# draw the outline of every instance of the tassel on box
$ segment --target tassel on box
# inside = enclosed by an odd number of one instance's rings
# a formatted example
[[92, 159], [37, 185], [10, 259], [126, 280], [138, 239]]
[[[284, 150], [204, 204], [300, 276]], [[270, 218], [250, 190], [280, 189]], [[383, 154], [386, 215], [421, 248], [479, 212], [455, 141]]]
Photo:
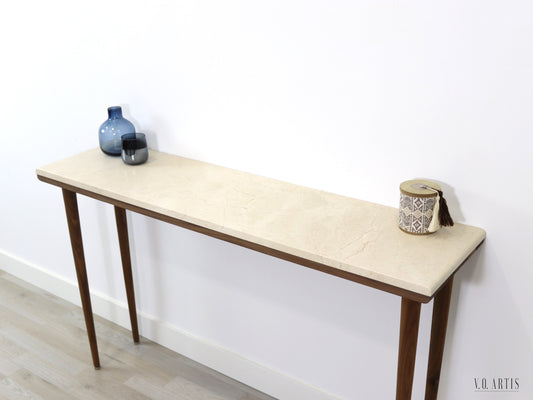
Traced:
[[437, 193], [436, 200], [434, 205], [432, 219], [428, 228], [428, 232], [432, 233], [438, 230], [442, 226], [453, 226], [454, 224], [448, 209], [447, 203], [444, 197], [442, 191], [429, 186], [424, 185], [422, 188], [433, 191]]

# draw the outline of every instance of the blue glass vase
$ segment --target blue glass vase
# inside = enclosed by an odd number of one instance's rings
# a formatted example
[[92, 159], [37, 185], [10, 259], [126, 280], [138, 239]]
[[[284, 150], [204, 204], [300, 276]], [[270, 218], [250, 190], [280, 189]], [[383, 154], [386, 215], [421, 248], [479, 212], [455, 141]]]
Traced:
[[122, 116], [122, 110], [120, 106], [114, 106], [108, 108], [109, 119], [102, 124], [99, 129], [99, 142], [101, 150], [106, 154], [114, 156], [120, 156], [122, 148], [121, 143], [121, 136], [130, 133], [135, 133], [135, 128], [133, 124]]

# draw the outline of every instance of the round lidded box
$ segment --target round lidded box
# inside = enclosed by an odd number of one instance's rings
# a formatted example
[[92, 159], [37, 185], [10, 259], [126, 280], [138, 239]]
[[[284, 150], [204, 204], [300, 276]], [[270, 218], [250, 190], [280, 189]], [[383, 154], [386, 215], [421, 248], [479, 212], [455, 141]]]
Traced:
[[438, 202], [438, 191], [441, 191], [441, 187], [436, 183], [423, 180], [411, 180], [401, 183], [400, 188], [399, 228], [407, 233], [423, 235], [433, 233], [441, 227], [438, 221], [438, 213], [435, 213], [436, 220], [431, 225], [434, 215], [435, 204]]

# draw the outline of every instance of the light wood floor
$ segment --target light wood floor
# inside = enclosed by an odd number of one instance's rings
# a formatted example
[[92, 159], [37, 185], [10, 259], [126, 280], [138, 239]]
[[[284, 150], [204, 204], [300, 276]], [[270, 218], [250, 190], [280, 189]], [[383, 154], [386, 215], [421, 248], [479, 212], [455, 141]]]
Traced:
[[95, 316], [95, 321], [102, 369], [97, 370], [93, 368], [81, 309], [49, 293], [16, 278], [0, 270], [0, 399], [27, 400], [51, 399], [56, 400], [92, 400], [96, 399], [161, 400], [272, 400], [273, 398], [262, 393], [150, 341], [142, 337], [140, 344], [134, 345], [129, 331], [101, 318]]

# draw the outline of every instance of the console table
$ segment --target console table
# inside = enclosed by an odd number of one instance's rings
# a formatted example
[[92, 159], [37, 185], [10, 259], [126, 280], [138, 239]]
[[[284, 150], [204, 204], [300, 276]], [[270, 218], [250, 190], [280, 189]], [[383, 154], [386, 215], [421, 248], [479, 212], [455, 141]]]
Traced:
[[298, 264], [400, 296], [401, 310], [396, 399], [403, 400], [411, 398], [421, 304], [434, 299], [425, 400], [436, 399], [440, 374], [454, 274], [484, 240], [486, 234], [482, 229], [461, 224], [442, 229], [433, 235], [419, 236], [406, 234], [397, 227], [398, 217], [397, 209], [283, 182], [202, 162], [150, 150], [149, 162], [138, 166], [125, 165], [120, 158], [108, 157], [97, 148], [37, 169], [37, 176], [41, 181], [61, 187], [64, 201], [75, 266], [93, 362], [96, 369], [100, 366], [85, 263], [76, 194], [81, 194], [114, 205], [133, 339], [139, 341], [127, 226], [126, 209]]

